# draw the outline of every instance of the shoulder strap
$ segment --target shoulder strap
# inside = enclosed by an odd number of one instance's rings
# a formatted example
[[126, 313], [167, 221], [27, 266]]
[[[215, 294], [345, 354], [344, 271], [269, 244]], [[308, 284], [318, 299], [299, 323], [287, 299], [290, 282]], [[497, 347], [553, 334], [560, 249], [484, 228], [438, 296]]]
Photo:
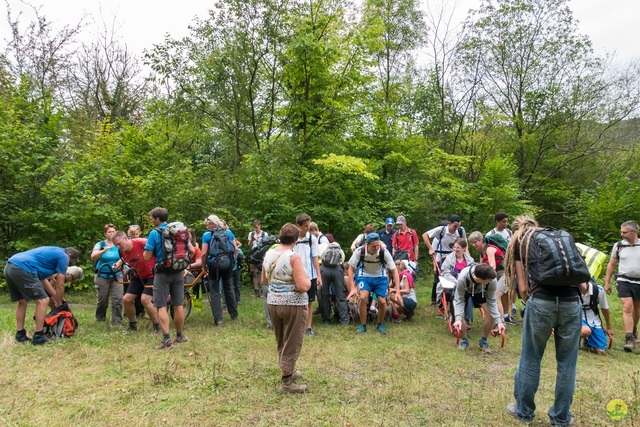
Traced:
[[458, 234], [461, 239], [463, 236], [464, 231], [465, 231], [463, 227], [459, 227], [458, 230]]

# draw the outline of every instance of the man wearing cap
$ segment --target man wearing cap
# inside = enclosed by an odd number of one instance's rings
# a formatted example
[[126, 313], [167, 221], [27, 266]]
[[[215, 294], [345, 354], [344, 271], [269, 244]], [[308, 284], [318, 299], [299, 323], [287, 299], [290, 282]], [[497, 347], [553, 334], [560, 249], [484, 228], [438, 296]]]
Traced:
[[407, 259], [416, 263], [418, 258], [418, 248], [419, 240], [416, 231], [409, 228], [405, 217], [401, 215], [397, 217], [396, 222], [398, 224], [399, 228], [393, 236], [392, 241], [393, 254], [393, 259]]
[[[434, 256], [438, 266], [441, 266], [447, 255], [453, 252], [453, 247], [455, 242], [458, 238], [462, 238], [466, 239], [466, 233], [463, 227], [461, 227], [461, 217], [456, 214], [452, 214], [449, 218], [447, 225], [443, 226], [439, 226], [423, 233], [422, 237], [429, 251], [429, 256]], [[439, 277], [436, 266], [434, 264], [434, 281], [431, 298], [433, 306], [436, 302], [436, 286], [439, 281]], [[432, 243], [432, 239], [435, 244], [435, 249]], [[468, 253], [468, 248], [464, 251]]]
[[[67, 270], [70, 263], [75, 263], [79, 257], [78, 251], [74, 248], [69, 247], [65, 249], [51, 246], [44, 246], [16, 254], [9, 259], [4, 269], [4, 273], [12, 302], [17, 302], [16, 315], [16, 331], [15, 339], [18, 343], [30, 341], [35, 345], [42, 345], [49, 341], [44, 334], [44, 319], [50, 300], [55, 308], [63, 303], [65, 282], [73, 280], [82, 275], [78, 270], [72, 270], [67, 276]], [[24, 328], [27, 304], [30, 300], [35, 302], [35, 328], [33, 338], [28, 337]], [[53, 284], [48, 278], [55, 274]]]
[[380, 239], [385, 245], [388, 248], [392, 248], [393, 238], [396, 232], [394, 228], [394, 221], [392, 217], [388, 217], [385, 221], [385, 227], [379, 229], [378, 232]]
[[360, 294], [358, 308], [361, 324], [356, 332], [361, 335], [367, 332], [367, 310], [369, 294], [373, 292], [378, 296], [378, 321], [376, 329], [379, 334], [386, 335], [386, 327], [383, 322], [386, 311], [386, 300], [389, 284], [388, 286], [387, 267], [391, 273], [395, 287], [399, 288], [399, 275], [395, 264], [389, 251], [381, 247], [380, 236], [376, 233], [371, 233], [366, 236], [366, 243], [353, 253], [348, 263], [349, 267], [347, 272], [348, 280], [352, 289], [348, 298], [356, 292]]

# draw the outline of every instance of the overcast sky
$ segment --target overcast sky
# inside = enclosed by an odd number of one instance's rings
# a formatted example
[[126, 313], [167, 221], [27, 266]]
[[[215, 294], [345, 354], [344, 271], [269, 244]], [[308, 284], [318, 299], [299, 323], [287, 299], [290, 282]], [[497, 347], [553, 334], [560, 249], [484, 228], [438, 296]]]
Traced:
[[[181, 37], [188, 34], [188, 26], [196, 16], [202, 18], [206, 17], [208, 9], [215, 3], [211, 0], [183, 0], [178, 2], [162, 0], [62, 0], [48, 1], [36, 0], [29, 3], [36, 5], [42, 4], [41, 13], [58, 26], [75, 25], [83, 17], [88, 26], [82, 35], [87, 42], [93, 41], [93, 21], [111, 23], [115, 19], [118, 29], [117, 33], [132, 51], [139, 55], [154, 45], [162, 42], [167, 32], [174, 37]], [[640, 0], [570, 0], [569, 5], [579, 23], [579, 31], [589, 36], [598, 54], [615, 53], [616, 60], [623, 63], [640, 59]], [[462, 20], [470, 8], [478, 8], [480, 0], [457, 0], [457, 14]], [[6, 20], [6, 2], [0, 3], [0, 37], [5, 40], [9, 35]], [[22, 0], [7, 0], [14, 14], [18, 11], [27, 11], [24, 16], [26, 21], [32, 17]], [[421, 0], [438, 4], [444, 0]], [[453, 4], [454, 0], [446, 0]]]

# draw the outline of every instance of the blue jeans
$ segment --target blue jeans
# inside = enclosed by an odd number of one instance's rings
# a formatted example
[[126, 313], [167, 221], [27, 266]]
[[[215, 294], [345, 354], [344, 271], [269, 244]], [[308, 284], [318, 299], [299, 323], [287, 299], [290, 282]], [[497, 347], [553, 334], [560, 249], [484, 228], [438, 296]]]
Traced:
[[534, 400], [539, 384], [542, 358], [549, 338], [553, 328], [556, 351], [557, 371], [554, 403], [548, 412], [552, 425], [567, 425], [572, 417], [570, 410], [575, 389], [576, 365], [578, 355], [581, 327], [581, 318], [582, 308], [576, 295], [575, 301], [548, 301], [534, 296], [527, 301], [522, 333], [522, 349], [518, 367], [515, 373], [514, 390], [514, 395], [516, 402], [516, 413], [524, 422], [533, 420], [536, 406]]

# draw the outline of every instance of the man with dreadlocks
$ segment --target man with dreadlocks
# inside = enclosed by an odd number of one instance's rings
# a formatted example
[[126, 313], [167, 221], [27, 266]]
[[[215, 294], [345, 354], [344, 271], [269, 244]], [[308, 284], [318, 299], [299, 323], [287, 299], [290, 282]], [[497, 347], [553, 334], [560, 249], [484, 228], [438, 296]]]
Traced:
[[505, 258], [505, 277], [511, 292], [515, 292], [514, 286], [516, 282], [522, 298], [527, 305], [523, 321], [521, 357], [514, 377], [514, 392], [515, 402], [507, 405], [507, 413], [525, 423], [533, 422], [536, 406], [534, 400], [539, 384], [542, 358], [550, 335], [554, 330], [557, 366], [557, 372], [554, 404], [547, 412], [552, 426], [565, 426], [574, 424], [575, 420], [570, 410], [575, 388], [576, 370], [581, 328], [581, 307], [577, 288], [565, 287], [545, 287], [530, 281], [527, 267], [529, 242], [534, 232], [540, 229], [536, 220], [529, 216], [518, 216], [513, 222], [512, 227], [514, 234], [509, 244]]

